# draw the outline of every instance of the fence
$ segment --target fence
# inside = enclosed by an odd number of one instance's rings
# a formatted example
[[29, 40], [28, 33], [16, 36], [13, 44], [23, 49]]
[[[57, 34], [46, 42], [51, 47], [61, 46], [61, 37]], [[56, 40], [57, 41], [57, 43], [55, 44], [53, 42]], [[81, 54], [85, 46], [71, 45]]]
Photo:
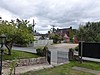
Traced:
[[[81, 56], [84, 57], [95, 58], [100, 59], [100, 43], [86, 43], [84, 41], [81, 47], [81, 43], [79, 43], [79, 56], [83, 55]], [[82, 46], [82, 50], [81, 52], [81, 48]]]
[[46, 44], [50, 45], [53, 44], [53, 40], [36, 40], [38, 41], [34, 41], [31, 45], [30, 43], [29, 46], [45, 46]]

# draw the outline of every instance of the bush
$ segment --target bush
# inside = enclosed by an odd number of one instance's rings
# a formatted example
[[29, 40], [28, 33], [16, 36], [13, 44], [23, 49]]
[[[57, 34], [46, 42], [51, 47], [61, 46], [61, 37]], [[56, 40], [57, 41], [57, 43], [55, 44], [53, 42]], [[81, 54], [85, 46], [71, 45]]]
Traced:
[[53, 39], [53, 43], [60, 43], [61, 39], [63, 38], [57, 34], [53, 34], [50, 38]]
[[70, 48], [69, 51], [74, 51], [75, 49], [74, 48]]
[[74, 56], [74, 50], [75, 49], [71, 48], [69, 50], [69, 59], [70, 61], [73, 60]]
[[79, 56], [78, 55], [74, 55], [74, 52], [79, 50], [79, 46], [78, 46], [74, 48], [70, 48], [69, 51], [69, 60], [79, 60]]
[[38, 48], [36, 49], [37, 55], [44, 56], [44, 52], [42, 47], [40, 48]]
[[77, 46], [76, 48], [75, 46], [75, 51], [78, 51], [79, 50], [79, 46]]
[[37, 55], [44, 56], [46, 56], [46, 51], [47, 53], [48, 47], [46, 46], [42, 47], [36, 49]]
[[73, 51], [78, 51], [79, 50], [79, 46], [74, 47], [76, 48], [71, 48], [68, 50]]

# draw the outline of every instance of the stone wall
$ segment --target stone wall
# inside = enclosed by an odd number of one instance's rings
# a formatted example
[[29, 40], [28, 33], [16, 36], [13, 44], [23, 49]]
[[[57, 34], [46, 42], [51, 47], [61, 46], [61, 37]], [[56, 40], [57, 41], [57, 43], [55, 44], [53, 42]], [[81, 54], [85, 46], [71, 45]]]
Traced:
[[[27, 66], [31, 65], [40, 64], [47, 63], [46, 58], [44, 57], [40, 57], [38, 58], [34, 58], [26, 59], [22, 59], [16, 60], [17, 62], [16, 66], [20, 67], [23, 66]], [[8, 68], [10, 64], [11, 64], [13, 60], [6, 60], [2, 62], [3, 68]]]

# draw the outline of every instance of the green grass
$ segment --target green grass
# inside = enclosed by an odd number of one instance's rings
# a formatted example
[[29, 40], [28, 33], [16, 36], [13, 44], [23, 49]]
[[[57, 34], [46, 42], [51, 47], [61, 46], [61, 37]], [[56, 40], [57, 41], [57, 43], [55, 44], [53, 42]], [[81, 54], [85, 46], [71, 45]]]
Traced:
[[7, 60], [20, 59], [24, 59], [31, 58], [35, 58], [40, 57], [38, 55], [26, 52], [14, 50], [12, 50], [12, 55], [6, 55], [8, 54], [4, 55], [3, 56], [3, 60]]
[[82, 64], [76, 61], [71, 62], [76, 66], [81, 67], [82, 67], [94, 70], [99, 70], [100, 72], [100, 63], [87, 61], [84, 61]]
[[73, 61], [68, 64], [66, 64], [52, 68], [46, 69], [41, 70], [33, 72], [33, 71], [25, 73], [26, 74], [21, 74], [24, 75], [96, 75], [94, 74], [88, 73], [80, 71], [74, 70], [73, 71], [72, 67], [77, 66], [83, 67], [96, 70], [100, 70], [100, 63], [90, 62], [83, 62], [81, 65], [80, 63], [76, 61]]

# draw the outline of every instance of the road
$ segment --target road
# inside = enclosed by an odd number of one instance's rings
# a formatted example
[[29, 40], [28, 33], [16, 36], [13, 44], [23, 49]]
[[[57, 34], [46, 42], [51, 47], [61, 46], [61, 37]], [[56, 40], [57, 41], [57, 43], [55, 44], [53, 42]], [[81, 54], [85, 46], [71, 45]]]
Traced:
[[32, 53], [36, 53], [36, 49], [33, 48], [35, 47], [14, 47], [11, 49], [16, 50], [23, 51]]
[[[62, 43], [63, 44], [59, 44], [49, 45], [48, 48], [50, 51], [56, 50], [59, 51], [69, 51], [69, 48], [74, 48], [79, 44], [74, 44]], [[11, 49], [22, 51], [34, 53], [36, 53], [36, 48], [32, 47], [14, 47]]]
[[75, 47], [79, 45], [77, 44], [73, 44], [65, 43], [61, 43], [63, 44], [58, 44], [52, 45], [48, 47], [50, 50], [50, 51], [54, 50], [61, 51], [69, 51], [69, 48], [75, 48]]

